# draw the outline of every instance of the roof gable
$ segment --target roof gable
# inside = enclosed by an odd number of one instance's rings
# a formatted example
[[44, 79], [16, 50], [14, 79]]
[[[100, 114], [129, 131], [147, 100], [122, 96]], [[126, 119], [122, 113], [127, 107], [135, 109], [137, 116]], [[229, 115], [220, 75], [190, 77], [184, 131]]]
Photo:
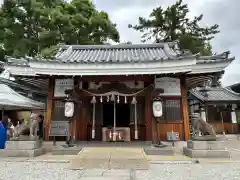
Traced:
[[228, 89], [219, 87], [213, 87], [211, 88], [195, 88], [189, 91], [193, 96], [202, 101], [209, 102], [225, 101], [226, 102], [236, 102], [236, 101], [240, 102], [240, 96], [232, 91]]
[[85, 75], [137, 75], [152, 74], [187, 73], [190, 75], [201, 74], [209, 74], [217, 72], [223, 72], [224, 68], [226, 68], [234, 58], [228, 58], [229, 52], [226, 52], [218, 55], [208, 56], [199, 56], [198, 54], [194, 55], [188, 51], [180, 51], [177, 45], [177, 42], [164, 42], [166, 43], [144, 44], [130, 44], [108, 45], [62, 45], [55, 56], [51, 59], [45, 59], [41, 57], [27, 57], [18, 59], [7, 57], [7, 62], [3, 67], [11, 69], [11, 73], [18, 75], [26, 75], [30, 76], [41, 75], [62, 75], [66, 76]]

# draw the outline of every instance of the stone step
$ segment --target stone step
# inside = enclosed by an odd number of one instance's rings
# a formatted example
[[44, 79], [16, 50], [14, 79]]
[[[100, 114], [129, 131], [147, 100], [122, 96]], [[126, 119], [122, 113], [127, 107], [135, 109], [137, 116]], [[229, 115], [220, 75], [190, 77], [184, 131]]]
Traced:
[[171, 147], [158, 148], [154, 147], [147, 147], [149, 148], [144, 148], [144, 153], [145, 151], [146, 155], [174, 155], [174, 149]]
[[194, 141], [191, 140], [187, 141], [187, 148], [195, 150], [225, 150], [225, 142], [223, 141]]
[[40, 148], [42, 146], [42, 142], [38, 140], [34, 141], [28, 140], [24, 141], [16, 140], [11, 140], [6, 142], [6, 148], [4, 149], [13, 150], [32, 150]]
[[35, 157], [41, 155], [45, 153], [44, 148], [39, 148], [37, 149], [29, 149], [25, 150], [19, 149], [14, 150], [10, 149], [4, 149], [0, 150], [0, 157]]
[[187, 147], [184, 147], [183, 149], [184, 155], [185, 155], [192, 158], [231, 158], [231, 155], [229, 151], [227, 150], [201, 150], [191, 149]]

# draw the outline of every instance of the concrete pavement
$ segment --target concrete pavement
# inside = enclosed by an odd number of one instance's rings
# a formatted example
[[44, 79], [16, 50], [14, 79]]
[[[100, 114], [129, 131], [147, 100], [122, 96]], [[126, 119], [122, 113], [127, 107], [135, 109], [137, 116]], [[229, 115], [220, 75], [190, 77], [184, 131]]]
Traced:
[[[165, 161], [191, 161], [192, 159], [182, 155], [182, 148], [185, 144], [185, 142], [177, 142], [175, 149], [176, 152], [174, 156], [146, 155], [141, 148], [120, 148], [108, 147], [86, 148], [81, 151], [78, 155], [52, 155], [50, 152], [44, 155], [38, 157], [30, 158], [1, 158], [1, 160], [12, 161], [25, 161], [46, 162], [59, 162], [64, 163], [62, 162], [68, 163], [75, 159], [88, 159], [92, 160], [93, 159], [108, 160], [113, 159], [119, 160], [134, 159], [145, 159], [150, 162]], [[202, 162], [230, 162], [234, 161], [236, 162], [240, 162], [240, 141], [236, 139], [231, 139], [225, 141], [226, 148], [231, 151], [231, 159], [201, 159]], [[47, 143], [51, 146], [51, 141]]]
[[75, 159], [71, 160], [70, 167], [70, 169], [93, 169], [97, 168], [106, 169], [148, 169], [149, 167], [148, 161], [145, 154], [143, 149], [141, 148], [127, 148], [111, 147], [106, 148], [102, 147], [96, 148], [92, 148], [88, 147], [79, 152]]

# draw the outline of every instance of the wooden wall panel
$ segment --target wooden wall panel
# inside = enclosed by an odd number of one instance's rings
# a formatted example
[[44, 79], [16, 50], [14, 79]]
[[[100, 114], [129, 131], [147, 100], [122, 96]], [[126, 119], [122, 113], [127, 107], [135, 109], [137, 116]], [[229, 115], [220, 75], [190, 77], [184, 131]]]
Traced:
[[[163, 123], [159, 123], [158, 126], [156, 124], [155, 128], [155, 130], [157, 126], [159, 131], [160, 140], [166, 141], [167, 139], [167, 132], [178, 132], [180, 137], [180, 140], [184, 140], [185, 136], [184, 138], [184, 127], [182, 123], [169, 123], [165, 124]], [[153, 132], [153, 140], [155, 144], [157, 141], [157, 134], [156, 130], [154, 131]]]
[[87, 126], [89, 123], [91, 119], [89, 118], [91, 118], [90, 113], [90, 108], [91, 108], [89, 103], [83, 103], [82, 106], [81, 110], [82, 112], [80, 117], [81, 117], [79, 121], [79, 124], [77, 128], [78, 134], [78, 140], [85, 141], [87, 141], [88, 133]]
[[82, 109], [80, 104], [77, 104], [75, 109], [74, 118], [75, 123], [74, 124], [74, 129], [75, 133], [74, 134], [75, 136], [75, 140], [79, 140], [81, 135], [80, 134], [81, 121]]
[[219, 122], [208, 122], [211, 124], [215, 127], [217, 135], [218, 134], [219, 134], [223, 132], [225, 132], [227, 134], [234, 134], [239, 133], [239, 126], [238, 124], [228, 123], [223, 123], [223, 124]]

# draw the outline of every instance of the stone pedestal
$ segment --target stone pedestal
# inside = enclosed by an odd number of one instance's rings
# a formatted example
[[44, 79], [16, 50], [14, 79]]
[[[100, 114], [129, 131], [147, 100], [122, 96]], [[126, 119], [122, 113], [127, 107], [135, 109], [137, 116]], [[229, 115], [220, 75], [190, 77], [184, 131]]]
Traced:
[[230, 158], [230, 153], [225, 147], [224, 141], [193, 141], [191, 140], [187, 142], [187, 147], [184, 147], [183, 150], [184, 155], [194, 158]]
[[44, 149], [42, 147], [42, 142], [38, 140], [31, 141], [31, 140], [26, 141], [16, 140], [17, 141], [11, 140], [13, 141], [7, 141], [6, 144], [6, 148], [0, 151], [0, 156], [9, 157], [33, 157], [38, 156], [44, 153]]

